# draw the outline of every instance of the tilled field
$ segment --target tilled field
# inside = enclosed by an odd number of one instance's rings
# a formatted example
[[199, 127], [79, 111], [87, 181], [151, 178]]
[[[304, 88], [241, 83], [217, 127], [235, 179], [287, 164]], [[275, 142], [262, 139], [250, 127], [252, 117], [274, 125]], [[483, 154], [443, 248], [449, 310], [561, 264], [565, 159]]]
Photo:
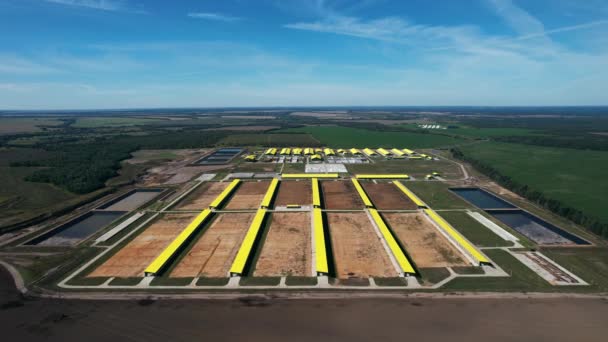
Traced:
[[193, 219], [195, 215], [185, 214], [168, 214], [153, 223], [134, 239], [99, 267], [92, 272], [88, 277], [133, 277], [142, 276], [144, 270], [169, 244]]
[[312, 201], [312, 186], [311, 181], [307, 180], [303, 181], [282, 181], [280, 184], [275, 202], [275, 206], [285, 206], [290, 204], [305, 205], [311, 205]]
[[383, 215], [388, 225], [390, 226], [404, 246], [408, 254], [412, 257], [415, 264], [419, 267], [432, 267], [463, 266], [467, 264], [461, 254], [428, 220], [423, 214], [413, 213], [384, 213]]
[[324, 205], [325, 209], [363, 209], [364, 205], [352, 183], [349, 181], [322, 181], [321, 186], [323, 195]]
[[342, 279], [353, 278], [382, 277], [393, 277], [398, 275], [390, 260], [366, 213], [362, 212], [358, 213], [326, 213], [330, 233], [332, 248], [335, 262], [337, 277]]
[[255, 268], [254, 276], [285, 276], [289, 275], [298, 276], [311, 276], [311, 226], [309, 213], [282, 213], [276, 212], [272, 214], [272, 221]]
[[176, 210], [199, 210], [206, 209], [209, 205], [229, 184], [229, 182], [210, 182], [202, 184], [178, 203]]
[[366, 192], [377, 209], [382, 210], [411, 210], [418, 209], [416, 205], [392, 183], [380, 182], [382, 183], [365, 182], [361, 182]]
[[258, 182], [254, 181], [246, 181], [241, 184], [236, 191], [236, 192], [224, 209], [251, 209], [258, 208], [270, 184], [270, 181], [262, 181]]
[[172, 277], [194, 277], [198, 276], [211, 277], [227, 277], [233, 261], [255, 213], [230, 213], [228, 214], [218, 214], [218, 216], [195, 244], [173, 269], [170, 275]]

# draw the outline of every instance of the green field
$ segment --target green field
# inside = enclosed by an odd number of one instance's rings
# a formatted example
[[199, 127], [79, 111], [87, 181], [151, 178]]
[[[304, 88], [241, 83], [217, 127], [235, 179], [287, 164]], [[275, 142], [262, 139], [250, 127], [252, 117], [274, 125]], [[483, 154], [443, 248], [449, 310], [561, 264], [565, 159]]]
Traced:
[[440, 216], [446, 220], [471, 242], [477, 246], [486, 247], [495, 247], [512, 246], [512, 243], [501, 238], [493, 232], [475, 220], [465, 212], [441, 212]]
[[62, 124], [63, 122], [59, 120], [54, 119], [40, 118], [4, 118], [0, 117], [0, 135], [5, 134], [25, 133], [38, 132], [43, 129], [38, 126], [57, 126]]
[[164, 120], [147, 118], [123, 117], [79, 117], [76, 121], [72, 126], [78, 128], [86, 128], [109, 127], [134, 126], [139, 125], [143, 125], [153, 123], [157, 123]]
[[519, 136], [536, 135], [535, 131], [527, 129], [517, 128], [490, 128], [458, 127], [460, 128], [448, 129], [443, 132], [450, 134], [454, 134], [472, 137], [481, 138], [487, 138], [505, 136]]
[[423, 201], [433, 209], [467, 209], [472, 208], [472, 205], [457, 196], [449, 190], [449, 186], [442, 182], [411, 181], [404, 184], [419, 197]]
[[361, 173], [404, 173], [417, 178], [422, 178], [426, 175], [433, 172], [439, 172], [445, 179], [456, 179], [464, 177], [461, 170], [456, 164], [443, 160], [436, 161], [420, 160], [388, 160], [378, 159], [374, 163], [366, 164], [347, 164], [346, 166], [349, 172], [354, 174]]
[[493, 167], [502, 174], [510, 177], [516, 182], [527, 185], [531, 188], [544, 193], [547, 197], [559, 200], [565, 204], [581, 210], [589, 215], [597, 217], [608, 223], [608, 212], [605, 208], [606, 194], [608, 194], [608, 183], [605, 177], [608, 166], [608, 152], [545, 147], [491, 142], [484, 142], [476, 145], [464, 146], [460, 148], [466, 156], [480, 161]]
[[231, 146], [309, 146], [318, 146], [320, 143], [309, 134], [235, 134], [223, 138], [218, 145]]
[[371, 147], [424, 148], [447, 146], [456, 144], [462, 142], [463, 140], [456, 138], [441, 135], [404, 132], [388, 132], [372, 131], [363, 129], [346, 127], [332, 126], [309, 126], [299, 128], [280, 130], [284, 133], [291, 132], [307, 133], [311, 134], [324, 145], [330, 146], [336, 148], [343, 148], [356, 147], [358, 148]]

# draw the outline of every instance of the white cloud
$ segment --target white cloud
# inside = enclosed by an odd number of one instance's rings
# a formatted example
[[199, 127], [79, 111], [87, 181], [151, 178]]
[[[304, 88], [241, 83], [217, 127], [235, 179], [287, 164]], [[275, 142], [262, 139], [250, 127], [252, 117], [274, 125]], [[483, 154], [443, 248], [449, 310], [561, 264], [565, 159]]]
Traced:
[[233, 22], [241, 20], [243, 18], [218, 13], [200, 12], [191, 12], [193, 13], [188, 13], [188, 16], [192, 18], [208, 20], [217, 21], [229, 22]]
[[126, 0], [44, 0], [44, 1], [57, 4], [63, 5], [65, 6], [80, 7], [104, 11], [115, 12], [126, 12], [138, 14], [143, 14], [148, 13], [144, 10], [131, 8], [127, 3]]
[[53, 73], [58, 71], [56, 68], [38, 63], [23, 57], [7, 56], [0, 55], [0, 74], [32, 75], [37, 74], [44, 74]]

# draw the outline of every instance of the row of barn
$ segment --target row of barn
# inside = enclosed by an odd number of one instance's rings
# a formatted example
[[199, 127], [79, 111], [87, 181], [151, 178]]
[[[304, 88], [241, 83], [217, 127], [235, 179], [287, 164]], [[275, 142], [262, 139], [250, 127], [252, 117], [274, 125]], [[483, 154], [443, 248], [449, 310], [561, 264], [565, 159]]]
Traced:
[[369, 148], [359, 149], [355, 148], [347, 149], [317, 148], [281, 148], [280, 150], [277, 148], [269, 148], [265, 150], [264, 154], [269, 156], [282, 155], [284, 156], [289, 155], [299, 156], [304, 155], [308, 155], [310, 156], [323, 154], [327, 156], [343, 155], [350, 154], [355, 156], [360, 155], [375, 156], [379, 155], [385, 157], [394, 157], [398, 158], [403, 157], [424, 159], [422, 158], [431, 158], [425, 154], [419, 154], [412, 150], [406, 148], [402, 149], [395, 148], [389, 149], [382, 148], [374, 149]]

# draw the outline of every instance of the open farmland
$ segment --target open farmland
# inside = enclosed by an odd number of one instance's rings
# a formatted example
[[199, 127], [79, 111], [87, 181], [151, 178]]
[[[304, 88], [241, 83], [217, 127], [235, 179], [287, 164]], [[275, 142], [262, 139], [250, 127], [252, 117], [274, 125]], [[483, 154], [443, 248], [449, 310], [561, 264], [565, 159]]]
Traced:
[[248, 134], [245, 133], [241, 134], [236, 134], [230, 135], [222, 139], [219, 143], [220, 145], [231, 146], [292, 146], [296, 145], [307, 146], [319, 146], [319, 141], [308, 134]]
[[229, 182], [206, 182], [200, 185], [177, 204], [176, 209], [179, 210], [201, 210], [207, 208], [212, 201], [229, 185]]
[[309, 213], [284, 213], [276, 212], [272, 214], [272, 220], [262, 250], [255, 267], [254, 276], [311, 276], [311, 230], [310, 217]]
[[408, 214], [398, 213], [384, 213], [383, 215], [387, 222], [412, 258], [417, 266], [422, 268], [433, 267], [460, 266], [467, 265], [460, 252], [443, 236], [423, 214], [417, 213]]
[[84, 117], [82, 118], [78, 118], [72, 126], [79, 128], [86, 128], [109, 127], [118, 127], [131, 126], [144, 125], [154, 123], [162, 123], [163, 121], [170, 122], [169, 120], [158, 119], [154, 118], [124, 117]]
[[167, 214], [158, 219], [143, 231], [138, 236], [99, 267], [92, 272], [88, 277], [137, 277], [143, 275], [144, 270], [194, 218], [194, 215], [184, 214]]
[[320, 183], [322, 190], [324, 207], [327, 209], [339, 210], [340, 209], [360, 209], [364, 208], [364, 205], [356, 190], [350, 181], [324, 181]]
[[392, 277], [396, 276], [396, 272], [366, 213], [362, 212], [354, 213], [326, 213], [331, 239], [332, 247], [336, 269], [336, 276], [343, 279], [354, 278], [383, 277]]
[[413, 210], [417, 209], [417, 205], [404, 195], [394, 184], [386, 182], [372, 183], [374, 182], [362, 182], [361, 184], [370, 198], [376, 208], [380, 210]]
[[242, 182], [224, 209], [253, 209], [259, 207], [260, 204], [270, 184], [270, 181], [262, 181], [258, 182], [254, 181], [245, 181], [247, 182]]
[[254, 213], [232, 213], [228, 214], [219, 214], [208, 229], [203, 234], [172, 271], [170, 277], [193, 277], [197, 276], [210, 277], [226, 277], [240, 245], [254, 216]]
[[278, 194], [276, 195], [275, 206], [284, 206], [292, 204], [303, 205], [310, 205], [312, 202], [312, 186], [310, 181], [306, 180], [302, 181], [283, 181], [281, 182], [278, 190]]
[[310, 134], [322, 144], [337, 148], [341, 147], [344, 148], [355, 147], [359, 148], [379, 146], [394, 146], [402, 148], [427, 148], [453, 145], [464, 140], [456, 138], [441, 135], [429, 134], [423, 134], [407, 132], [388, 132], [374, 131], [356, 128], [333, 126], [308, 126], [306, 127], [282, 130], [279, 132], [306, 133]]
[[10, 118], [0, 117], [0, 135], [6, 134], [25, 133], [37, 132], [41, 131], [43, 126], [60, 126], [63, 122], [55, 119], [37, 118]]
[[541, 192], [550, 198], [556, 199], [567, 205], [608, 222], [608, 213], [605, 209], [605, 199], [608, 192], [608, 182], [602, 181], [605, 177], [605, 171], [608, 167], [608, 151], [592, 151], [501, 143], [488, 142], [460, 148], [466, 156], [490, 165], [504, 175], [521, 184], [528, 184], [530, 188]]

